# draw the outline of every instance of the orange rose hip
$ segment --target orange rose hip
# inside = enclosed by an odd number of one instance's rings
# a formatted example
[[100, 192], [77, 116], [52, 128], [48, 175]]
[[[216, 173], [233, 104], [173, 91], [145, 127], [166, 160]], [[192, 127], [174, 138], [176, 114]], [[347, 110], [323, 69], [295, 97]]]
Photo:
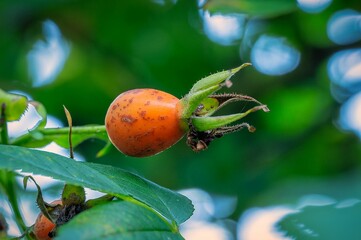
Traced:
[[[56, 225], [53, 223], [46, 217], [41, 213], [40, 213], [37, 218], [33, 228], [34, 235], [35, 235], [37, 240], [50, 240], [53, 238], [49, 237], [49, 233], [54, 229]], [[62, 201], [60, 200], [56, 200], [51, 203], [53, 205], [62, 204]]]
[[119, 95], [111, 104], [108, 109], [105, 120], [106, 130], [111, 141], [116, 148], [127, 155], [137, 157], [144, 157], [156, 154], [170, 147], [183, 137], [186, 130], [179, 117], [179, 99], [165, 92], [153, 89], [133, 89], [125, 92]]

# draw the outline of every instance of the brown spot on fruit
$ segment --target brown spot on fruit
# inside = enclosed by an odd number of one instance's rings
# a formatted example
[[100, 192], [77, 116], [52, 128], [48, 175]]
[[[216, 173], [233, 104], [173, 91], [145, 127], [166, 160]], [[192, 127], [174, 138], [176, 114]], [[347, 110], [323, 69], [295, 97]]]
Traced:
[[129, 115], [121, 115], [120, 118], [121, 122], [131, 124], [135, 122], [136, 121], [138, 120]]
[[145, 112], [144, 110], [140, 112], [139, 114], [144, 120], [146, 115], [146, 110]]
[[167, 116], [158, 116], [158, 119], [159, 121], [163, 121], [167, 119]]

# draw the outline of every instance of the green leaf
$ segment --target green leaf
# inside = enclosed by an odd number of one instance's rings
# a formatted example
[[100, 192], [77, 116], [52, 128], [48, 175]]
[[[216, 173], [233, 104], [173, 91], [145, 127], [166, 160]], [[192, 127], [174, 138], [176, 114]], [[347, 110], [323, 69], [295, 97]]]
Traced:
[[203, 8], [213, 13], [243, 13], [247, 14], [251, 16], [264, 17], [272, 17], [292, 12], [297, 8], [296, 1], [284, 0], [209, 0], [204, 4]]
[[361, 213], [361, 203], [359, 200], [357, 203], [344, 206], [338, 206], [334, 204], [323, 206], [309, 206], [305, 207], [299, 212], [290, 214], [285, 217], [279, 222], [277, 224], [278, 230], [282, 232], [284, 235], [296, 240], [307, 240], [311, 239], [318, 240], [328, 240], [351, 239], [360, 239], [361, 235], [361, 229], [359, 225]]
[[15, 94], [10, 94], [0, 89], [0, 108], [4, 103], [5, 105], [5, 115], [6, 121], [15, 121], [19, 120], [27, 108], [27, 103], [28, 105], [27, 98], [23, 96]]
[[0, 145], [0, 168], [11, 170], [18, 170], [51, 177], [72, 184], [90, 188], [94, 190], [111, 194], [128, 201], [139, 202], [143, 203], [156, 211], [168, 220], [179, 224], [185, 221], [192, 215], [193, 207], [190, 200], [183, 196], [177, 193], [162, 187], [145, 179], [124, 170], [110, 166], [84, 162], [78, 162], [71, 159], [53, 153], [13, 146]]
[[184, 238], [176, 231], [175, 233], [168, 224], [161, 219], [154, 213], [138, 205], [123, 201], [115, 201], [110, 203], [97, 206], [81, 213], [73, 218], [70, 222], [60, 227], [56, 238], [57, 240], [64, 239], [109, 239], [135, 240], [152, 239], [173, 239], [175, 240]]

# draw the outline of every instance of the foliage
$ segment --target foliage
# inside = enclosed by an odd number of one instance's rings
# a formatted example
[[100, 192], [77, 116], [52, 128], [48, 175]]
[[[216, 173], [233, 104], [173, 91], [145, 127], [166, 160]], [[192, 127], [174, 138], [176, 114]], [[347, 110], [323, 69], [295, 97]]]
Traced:
[[[151, 232], [153, 228], [157, 236], [167, 237], [158, 231], [162, 232], [166, 229], [174, 235], [173, 239], [178, 239], [176, 226], [180, 224], [190, 217], [193, 211], [193, 207], [190, 201], [179, 194], [170, 191], [128, 172], [109, 166], [79, 162], [52, 153], [24, 148], [0, 145], [0, 168], [10, 170], [20, 170], [51, 177], [69, 183], [94, 189], [105, 193], [109, 193], [125, 201], [130, 201], [126, 203], [123, 202], [100, 209], [92, 211], [86, 214], [94, 214], [92, 218], [86, 217], [90, 215], [83, 216], [83, 220], [79, 218], [81, 226], [91, 225], [95, 218], [97, 223], [100, 218], [108, 219], [100, 222], [109, 221], [110, 224], [119, 221], [123, 221], [118, 225], [113, 225], [113, 231], [117, 232], [117, 236], [112, 233], [112, 237], [116, 238], [121, 236], [126, 238], [129, 230], [132, 234], [136, 234], [133, 228], [135, 223]], [[98, 225], [95, 229], [97, 233], [91, 233], [94, 238], [106, 235], [109, 230], [107, 225]], [[152, 237], [152, 232], [148, 235], [140, 235], [139, 237], [145, 236]], [[141, 222], [139, 216], [143, 216], [143, 222]], [[140, 228], [140, 234], [146, 234]], [[136, 208], [128, 205], [137, 205]], [[82, 239], [88, 239], [85, 235]], [[70, 225], [70, 229], [75, 227]], [[149, 223], [154, 224], [150, 227]], [[149, 218], [153, 220], [149, 222]]]
[[[175, 229], [165, 221], [162, 221], [156, 213], [149, 211], [142, 207], [125, 201], [118, 201], [108, 204], [104, 204], [91, 209], [76, 217], [72, 221], [59, 231], [58, 239], [69, 239], [73, 238], [80, 239], [120, 239], [183, 239]], [[96, 219], [96, 221], [89, 221], [92, 219]]]
[[54, 154], [42, 151], [29, 149], [25, 148], [0, 145], [1, 168], [9, 170], [21, 170], [25, 172], [31, 172], [35, 174], [47, 176], [69, 183], [86, 187], [106, 193], [109, 193], [122, 199], [135, 198], [129, 201], [140, 201], [154, 209], [169, 220], [180, 224], [190, 217], [193, 210], [190, 202], [179, 194], [173, 193], [133, 174], [110, 166], [80, 162]]
[[[360, 202], [344, 206], [337, 206], [336, 204], [332, 204], [323, 206], [309, 206], [302, 208], [299, 212], [290, 214], [283, 218], [278, 224], [278, 226], [285, 236], [291, 237], [293, 239], [328, 239], [328, 240], [344, 238], [351, 239], [356, 239], [361, 236], [361, 232], [357, 225], [361, 209], [360, 208]], [[335, 226], [332, 228], [329, 226]]]

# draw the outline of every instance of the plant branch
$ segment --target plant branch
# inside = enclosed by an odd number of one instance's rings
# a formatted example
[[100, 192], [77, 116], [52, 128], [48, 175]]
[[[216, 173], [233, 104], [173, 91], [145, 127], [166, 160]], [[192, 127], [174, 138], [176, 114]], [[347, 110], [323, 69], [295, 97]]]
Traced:
[[[95, 125], [93, 126], [84, 126], [72, 127], [72, 133], [75, 134], [81, 134], [98, 133], [102, 133], [106, 131], [105, 126], [103, 125]], [[66, 127], [62, 128], [48, 128], [37, 130], [41, 133], [45, 135], [53, 135], [64, 134], [68, 135], [69, 133], [69, 127]]]
[[[80, 134], [78, 135], [85, 134], [106, 134], [106, 129], [104, 125], [91, 125], [87, 126], [84, 126], [72, 127], [72, 134]], [[66, 136], [68, 135], [70, 130], [69, 127], [64, 127], [62, 128], [47, 128], [34, 130], [34, 132], [38, 133], [44, 136], [54, 137], [54, 138], [58, 136]], [[11, 143], [13, 145], [21, 145], [24, 143], [28, 142], [33, 139], [33, 131], [32, 131], [27, 134], [21, 136], [17, 138], [12, 140]]]

